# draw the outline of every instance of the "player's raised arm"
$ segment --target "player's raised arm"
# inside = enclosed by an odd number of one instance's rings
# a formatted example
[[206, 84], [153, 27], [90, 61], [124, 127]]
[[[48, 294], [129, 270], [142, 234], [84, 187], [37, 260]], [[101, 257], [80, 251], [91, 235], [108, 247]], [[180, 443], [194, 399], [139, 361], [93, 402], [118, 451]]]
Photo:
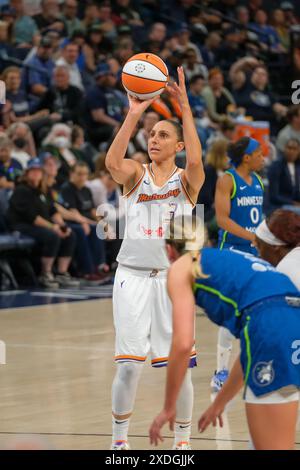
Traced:
[[141, 176], [143, 171], [142, 166], [139, 162], [124, 158], [126, 153], [131, 136], [140, 118], [146, 109], [150, 106], [154, 99], [140, 101], [128, 95], [129, 103], [129, 111], [121, 127], [113, 141], [107, 153], [106, 160], [105, 159], [106, 166], [115, 181], [128, 187], [133, 186]]
[[182, 111], [183, 134], [186, 153], [186, 165], [184, 173], [187, 185], [187, 188], [193, 200], [197, 200], [198, 194], [205, 180], [205, 175], [202, 160], [202, 148], [194, 122], [194, 120], [189, 103], [185, 85], [185, 79], [184, 72], [182, 67], [178, 67], [178, 83], [167, 84], [167, 89], [170, 93], [173, 96], [178, 100]]

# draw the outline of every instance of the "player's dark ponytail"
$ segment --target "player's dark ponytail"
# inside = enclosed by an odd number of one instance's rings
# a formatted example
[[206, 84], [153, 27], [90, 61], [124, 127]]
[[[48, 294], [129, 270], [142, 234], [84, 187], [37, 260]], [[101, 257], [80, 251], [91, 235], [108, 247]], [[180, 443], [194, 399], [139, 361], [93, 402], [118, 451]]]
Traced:
[[231, 162], [233, 166], [237, 167], [241, 164], [246, 150], [248, 146], [250, 141], [250, 137], [243, 137], [236, 142], [229, 145], [227, 152]]

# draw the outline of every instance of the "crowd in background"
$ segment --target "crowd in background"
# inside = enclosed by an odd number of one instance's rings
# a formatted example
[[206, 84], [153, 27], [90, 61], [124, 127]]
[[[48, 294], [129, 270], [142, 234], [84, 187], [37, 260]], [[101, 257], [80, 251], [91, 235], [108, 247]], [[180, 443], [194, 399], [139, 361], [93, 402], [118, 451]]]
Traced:
[[[262, 0], [210, 0], [201, 2], [193, 0], [107, 0], [101, 1], [63, 0], [0, 0], [0, 74], [6, 85], [6, 99], [0, 106], [0, 210], [2, 231], [17, 232], [34, 238], [39, 261], [39, 283], [45, 287], [76, 286], [80, 277], [92, 283], [105, 281], [115, 266], [115, 257], [121, 243], [112, 234], [109, 241], [98, 240], [96, 207], [104, 203], [112, 204], [118, 211], [110, 217], [120, 219], [124, 215], [120, 188], [105, 169], [105, 152], [127, 113], [128, 101], [121, 83], [121, 69], [128, 59], [136, 53], [146, 51], [159, 55], [167, 64], [171, 79], [176, 79], [178, 66], [184, 66], [190, 103], [203, 149], [206, 179], [197, 202], [205, 204], [205, 220], [213, 237], [215, 230], [214, 197], [217, 178], [228, 168], [227, 146], [235, 138], [238, 126], [244, 122], [266, 122], [269, 128], [264, 176], [266, 185], [265, 212], [287, 205], [300, 212], [300, 106], [291, 102], [291, 81], [300, 77], [300, 46], [291, 33], [300, 23], [296, 3], [283, 1], [274, 8], [274, 3]], [[171, 96], [165, 91], [153, 104], [137, 127], [128, 148], [127, 157], [148, 163], [147, 141], [150, 130], [159, 119], [181, 119], [181, 110]], [[178, 165], [184, 165], [184, 154], [178, 157]]]

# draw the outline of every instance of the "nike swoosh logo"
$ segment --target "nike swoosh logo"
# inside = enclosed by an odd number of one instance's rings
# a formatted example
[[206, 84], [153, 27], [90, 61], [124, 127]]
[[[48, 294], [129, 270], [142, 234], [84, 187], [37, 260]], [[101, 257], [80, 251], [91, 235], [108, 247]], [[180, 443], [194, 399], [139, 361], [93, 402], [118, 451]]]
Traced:
[[190, 425], [184, 425], [186, 426], [179, 425], [179, 428], [184, 429], [190, 427]]
[[148, 182], [144, 180], [144, 182], [146, 185], [150, 185], [150, 182]]
[[121, 282], [121, 288], [122, 288], [125, 281], [125, 280]]
[[124, 422], [122, 421], [116, 421], [115, 419], [115, 424], [122, 424]]
[[246, 189], [246, 187], [248, 186], [243, 186], [239, 188], [242, 190]]

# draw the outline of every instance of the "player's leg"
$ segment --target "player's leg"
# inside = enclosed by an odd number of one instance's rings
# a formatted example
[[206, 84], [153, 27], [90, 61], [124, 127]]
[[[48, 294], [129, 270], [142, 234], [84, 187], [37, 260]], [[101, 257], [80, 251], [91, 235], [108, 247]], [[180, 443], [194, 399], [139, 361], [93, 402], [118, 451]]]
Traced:
[[294, 447], [296, 428], [299, 400], [295, 401], [271, 404], [262, 404], [246, 403], [246, 411], [248, 424], [250, 433], [255, 450], [292, 450]]
[[130, 419], [134, 406], [137, 388], [143, 365], [150, 347], [149, 343], [149, 339], [151, 316], [148, 308], [149, 302], [149, 286], [148, 279], [140, 276], [136, 276], [131, 272], [120, 267], [116, 271], [113, 295], [113, 303], [114, 321], [116, 336], [116, 351], [115, 360], [117, 364], [117, 369], [112, 388], [112, 424], [113, 428], [112, 437], [112, 449], [119, 450], [123, 450], [129, 448], [128, 441], [128, 432]]
[[[158, 278], [153, 279], [152, 302], [153, 302], [152, 311], [151, 338], [152, 366], [157, 367], [162, 367], [167, 365], [168, 357], [171, 345], [172, 337], [172, 306], [167, 293], [166, 278]], [[176, 415], [174, 441], [174, 448], [179, 450], [190, 449], [190, 444], [191, 427], [193, 403], [193, 387], [191, 377], [191, 370], [188, 370], [181, 388], [176, 405]], [[196, 365], [195, 354], [195, 350], [191, 354], [191, 364]]]
[[112, 389], [112, 449], [119, 450], [125, 450], [129, 449], [128, 438], [128, 432], [130, 419], [134, 406], [139, 379], [143, 368], [143, 363], [125, 362], [117, 365], [117, 371], [113, 382]]

